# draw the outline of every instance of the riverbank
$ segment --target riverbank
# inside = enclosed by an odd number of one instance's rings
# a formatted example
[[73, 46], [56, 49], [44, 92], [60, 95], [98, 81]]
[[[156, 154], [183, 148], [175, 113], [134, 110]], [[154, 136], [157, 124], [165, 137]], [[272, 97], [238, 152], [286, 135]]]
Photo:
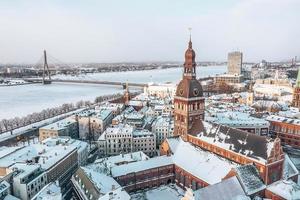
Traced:
[[32, 137], [36, 137], [38, 133], [38, 129], [41, 127], [51, 124], [80, 112], [94, 107], [98, 104], [105, 101], [113, 101], [123, 97], [120, 93], [119, 95], [114, 95], [98, 97], [99, 101], [83, 107], [74, 109], [74, 110], [55, 116], [26, 125], [18, 128], [1, 133], [0, 134], [0, 146], [3, 145], [7, 146], [8, 145], [17, 143], [21, 141], [27, 141]]

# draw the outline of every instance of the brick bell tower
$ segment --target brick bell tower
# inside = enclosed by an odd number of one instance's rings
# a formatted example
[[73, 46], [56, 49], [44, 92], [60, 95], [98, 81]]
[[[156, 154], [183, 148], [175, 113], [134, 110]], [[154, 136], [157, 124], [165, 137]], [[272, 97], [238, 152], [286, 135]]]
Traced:
[[183, 139], [183, 140], [187, 141], [187, 134], [194, 135], [199, 133], [204, 130], [202, 121], [204, 118], [204, 103], [205, 105], [203, 94], [202, 87], [200, 83], [196, 78], [196, 70], [195, 53], [192, 47], [191, 34], [190, 39], [188, 46], [188, 48], [185, 53], [185, 59], [183, 75], [182, 80], [179, 82], [174, 99], [174, 115], [175, 119], [174, 130], [174, 135], [180, 135]]

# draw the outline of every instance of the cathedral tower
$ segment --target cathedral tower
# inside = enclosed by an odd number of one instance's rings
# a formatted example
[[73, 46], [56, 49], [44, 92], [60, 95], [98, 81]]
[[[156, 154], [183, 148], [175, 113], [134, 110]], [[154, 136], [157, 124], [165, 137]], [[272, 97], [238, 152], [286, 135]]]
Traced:
[[192, 42], [190, 37], [188, 48], [185, 53], [185, 60], [182, 80], [180, 82], [177, 87], [176, 93], [174, 99], [174, 115], [175, 119], [174, 130], [174, 135], [180, 135], [185, 140], [187, 140], [187, 134], [195, 135], [203, 131], [203, 125], [202, 121], [204, 118], [204, 99], [203, 94], [202, 87], [200, 83], [196, 78], [196, 65], [195, 58], [196, 54], [192, 48]]

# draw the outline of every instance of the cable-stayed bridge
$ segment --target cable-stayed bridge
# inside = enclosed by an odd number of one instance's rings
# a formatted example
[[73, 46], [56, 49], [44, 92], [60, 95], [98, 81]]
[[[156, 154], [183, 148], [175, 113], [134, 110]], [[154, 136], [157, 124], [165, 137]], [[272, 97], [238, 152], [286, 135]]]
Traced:
[[[96, 78], [88, 77], [89, 79], [77, 77], [76, 79], [71, 79], [53, 78], [51, 72], [55, 71], [59, 69], [60, 70], [63, 68], [73, 68], [76, 66], [72, 66], [64, 63], [50, 55], [44, 50], [43, 54], [39, 60], [34, 66], [34, 69], [38, 70], [42, 70], [42, 77], [29, 78], [25, 78], [24, 81], [35, 83], [50, 84], [54, 82], [67, 83], [72, 83], [95, 84], [110, 85], [126, 87], [126, 83], [124, 82], [113, 81], [99, 80], [94, 79]], [[148, 84], [138, 83], [128, 83], [129, 86], [134, 87], [144, 87]]]

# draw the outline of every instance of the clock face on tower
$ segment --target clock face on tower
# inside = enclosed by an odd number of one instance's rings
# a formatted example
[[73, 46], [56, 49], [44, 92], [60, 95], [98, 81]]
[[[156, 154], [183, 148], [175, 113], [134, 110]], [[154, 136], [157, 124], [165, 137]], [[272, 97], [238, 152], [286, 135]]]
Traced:
[[196, 88], [194, 88], [193, 92], [194, 96], [197, 96], [199, 93], [198, 89]]

